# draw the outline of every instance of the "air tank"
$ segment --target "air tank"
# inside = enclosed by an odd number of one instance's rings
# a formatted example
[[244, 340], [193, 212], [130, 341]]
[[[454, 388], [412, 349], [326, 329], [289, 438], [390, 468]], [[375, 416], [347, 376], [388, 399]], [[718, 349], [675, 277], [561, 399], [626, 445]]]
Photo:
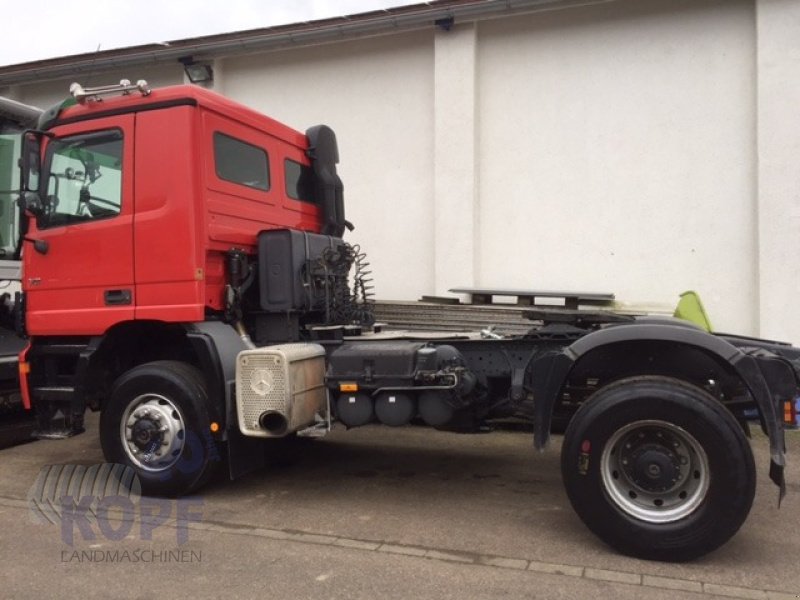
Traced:
[[360, 393], [343, 393], [337, 398], [336, 405], [337, 418], [348, 427], [356, 427], [366, 425], [374, 419], [374, 407], [372, 398], [366, 394]]
[[409, 393], [392, 391], [390, 392], [383, 392], [378, 395], [375, 401], [375, 412], [379, 421], [384, 424], [395, 427], [406, 425], [416, 416], [417, 409], [415, 399]]

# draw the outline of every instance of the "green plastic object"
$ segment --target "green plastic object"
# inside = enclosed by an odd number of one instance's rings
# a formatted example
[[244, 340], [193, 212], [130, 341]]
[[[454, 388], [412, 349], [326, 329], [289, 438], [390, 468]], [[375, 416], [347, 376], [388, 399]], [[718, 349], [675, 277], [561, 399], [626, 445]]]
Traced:
[[708, 332], [712, 332], [712, 325], [697, 292], [690, 290], [681, 294], [679, 302], [673, 316], [690, 322], [695, 324]]

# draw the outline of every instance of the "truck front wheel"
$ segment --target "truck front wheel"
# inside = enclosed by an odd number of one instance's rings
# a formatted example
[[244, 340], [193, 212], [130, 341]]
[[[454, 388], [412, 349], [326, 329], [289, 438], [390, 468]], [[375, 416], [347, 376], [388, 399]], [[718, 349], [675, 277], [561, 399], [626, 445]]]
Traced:
[[694, 559], [719, 547], [736, 533], [748, 515], [755, 494], [755, 468], [751, 449], [739, 425], [722, 405], [700, 388], [672, 378], [651, 376], [621, 380], [598, 390], [575, 415], [566, 431], [562, 451], [562, 475], [570, 502], [588, 528], [616, 550], [632, 556], [654, 560], [683, 561]]
[[190, 365], [175, 361], [157, 361], [138, 366], [124, 373], [114, 384], [109, 401], [103, 408], [100, 421], [100, 436], [102, 448], [107, 461], [131, 466], [139, 477], [143, 492], [153, 495], [175, 496], [190, 493], [208, 480], [220, 459], [216, 444], [210, 434], [209, 402], [206, 383], [201, 373]]

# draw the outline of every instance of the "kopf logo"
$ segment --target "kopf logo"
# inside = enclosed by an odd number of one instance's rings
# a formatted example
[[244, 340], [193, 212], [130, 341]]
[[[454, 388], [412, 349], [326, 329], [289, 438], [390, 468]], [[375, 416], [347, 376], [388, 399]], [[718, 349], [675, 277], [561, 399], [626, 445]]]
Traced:
[[154, 530], [174, 518], [176, 523], [176, 535], [178, 546], [188, 542], [189, 522], [201, 522], [203, 501], [199, 498], [184, 498], [176, 500], [142, 497], [140, 482], [133, 469], [124, 465], [106, 463], [91, 466], [75, 465], [51, 465], [43, 468], [28, 493], [28, 502], [32, 519], [38, 523], [59, 524], [63, 543], [73, 546], [77, 533], [84, 541], [94, 541], [100, 538], [112, 541], [121, 541], [133, 532], [137, 520], [140, 526], [135, 530], [141, 540], [152, 541]]

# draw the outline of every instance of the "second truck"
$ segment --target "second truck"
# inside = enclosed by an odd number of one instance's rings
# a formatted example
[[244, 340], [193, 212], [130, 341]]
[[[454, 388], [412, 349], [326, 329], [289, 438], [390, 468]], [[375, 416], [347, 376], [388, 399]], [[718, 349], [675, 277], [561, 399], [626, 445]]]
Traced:
[[375, 331], [360, 250], [343, 239], [347, 227], [335, 134], [328, 126], [315, 126], [302, 133], [196, 85], [151, 90], [145, 81], [85, 90], [75, 83], [70, 100], [46, 112], [25, 135], [20, 160], [22, 295], [17, 305], [20, 334], [28, 340], [18, 363], [25, 407], [36, 407], [39, 437], [58, 438], [82, 433], [85, 409], [100, 411], [100, 441], [107, 461], [133, 467], [147, 493], [177, 496], [198, 490], [224, 462], [232, 478], [263, 465], [265, 440], [310, 432], [324, 433], [335, 420], [350, 428], [377, 422], [393, 427], [409, 424], [472, 432], [495, 420], [513, 418], [532, 423], [536, 449], [548, 443], [553, 415], [572, 414], [560, 456], [566, 492], [578, 515], [594, 533], [622, 553], [659, 560], [691, 560], [720, 546], [741, 527], [754, 499], [756, 472], [746, 416], [754, 411], [770, 442], [769, 477], [785, 492], [783, 406], [797, 397], [800, 350], [787, 344], [731, 335], [715, 335], [679, 319], [626, 316], [603, 311], [532, 308], [530, 329], [521, 336]]
[[26, 343], [15, 334], [14, 299], [19, 289], [20, 272], [19, 249], [19, 226], [18, 219], [20, 212], [16, 207], [16, 200], [19, 194], [19, 168], [18, 164], [24, 129], [35, 127], [42, 110], [38, 109], [0, 96], [0, 448], [29, 440], [33, 419], [29, 413], [23, 410], [18, 381], [17, 355]]

